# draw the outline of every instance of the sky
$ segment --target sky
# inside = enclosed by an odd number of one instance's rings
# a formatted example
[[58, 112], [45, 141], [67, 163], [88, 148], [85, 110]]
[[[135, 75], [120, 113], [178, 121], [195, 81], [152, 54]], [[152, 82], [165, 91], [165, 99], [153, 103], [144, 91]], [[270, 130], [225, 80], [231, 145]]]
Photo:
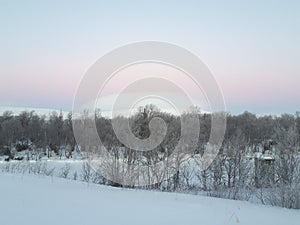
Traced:
[[17, 106], [60, 109], [71, 111], [75, 93], [82, 77], [91, 65], [103, 55], [120, 46], [134, 42], [148, 40], [162, 41], [176, 44], [189, 50], [198, 56], [209, 68], [223, 92], [227, 111], [236, 114], [248, 111], [259, 114], [295, 113], [300, 110], [300, 1], [155, 1], [30, 1], [0, 0], [0, 106]]

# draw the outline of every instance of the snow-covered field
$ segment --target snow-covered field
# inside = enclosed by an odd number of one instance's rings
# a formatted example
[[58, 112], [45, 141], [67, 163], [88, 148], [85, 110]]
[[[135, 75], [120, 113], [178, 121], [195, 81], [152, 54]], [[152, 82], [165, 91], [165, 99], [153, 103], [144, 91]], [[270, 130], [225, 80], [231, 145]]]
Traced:
[[228, 200], [191, 195], [134, 190], [122, 189], [105, 186], [89, 184], [81, 182], [53, 177], [42, 177], [16, 174], [0, 173], [0, 191], [1, 195], [0, 200], [0, 224], [7, 225], [15, 225], [19, 224], [26, 225], [57, 225], [61, 224], [66, 225], [106, 225], [113, 224], [120, 225], [124, 224], [133, 225], [162, 225], [166, 224], [179, 225], [198, 225], [202, 224], [209, 225], [224, 225], [233, 224], [254, 225], [258, 224], [269, 225], [299, 225], [300, 221], [300, 210], [289, 210], [281, 208], [251, 204], [247, 202]]

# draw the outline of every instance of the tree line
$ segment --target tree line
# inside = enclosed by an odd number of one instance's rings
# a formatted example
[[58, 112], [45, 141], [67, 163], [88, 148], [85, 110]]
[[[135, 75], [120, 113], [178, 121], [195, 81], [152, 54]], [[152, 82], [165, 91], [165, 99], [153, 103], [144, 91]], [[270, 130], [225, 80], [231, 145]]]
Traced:
[[[300, 160], [299, 156], [300, 148], [300, 113], [290, 114], [258, 116], [249, 112], [238, 115], [227, 114], [227, 127], [223, 143], [218, 155], [210, 166], [204, 170], [199, 170], [196, 164], [192, 164], [194, 159], [201, 156], [209, 140], [212, 116], [209, 114], [194, 110], [184, 115], [189, 117], [189, 113], [197, 114], [201, 127], [198, 142], [194, 152], [188, 158], [177, 155], [175, 173], [168, 174], [169, 169], [167, 163], [164, 169], [156, 171], [149, 171], [143, 175], [143, 179], [149, 179], [149, 183], [157, 181], [155, 185], [146, 186], [143, 188], [157, 189], [169, 191], [205, 191], [213, 196], [237, 199], [249, 199], [254, 189], [260, 200], [265, 203], [291, 208], [300, 208]], [[77, 146], [73, 133], [72, 123], [90, 122], [91, 118], [83, 114], [81, 118], [75, 120], [70, 112], [65, 119], [62, 114], [54, 112], [47, 117], [38, 115], [33, 111], [29, 112], [24, 111], [17, 116], [7, 110], [0, 118], [0, 155], [4, 155], [9, 159], [13, 159], [16, 154], [25, 150], [32, 153], [28, 157], [38, 160], [42, 157], [49, 157], [72, 158], [79, 149], [82, 153], [93, 152], [86, 148], [90, 146], [88, 133], [83, 135], [87, 142], [85, 146]], [[104, 117], [99, 113], [93, 114], [93, 120], [95, 120], [97, 131], [102, 143], [114, 157], [116, 161], [109, 165], [102, 165], [110, 168], [102, 168], [102, 170], [108, 171], [117, 177], [121, 177], [130, 170], [134, 170], [135, 166], [140, 164], [149, 165], [154, 164], [167, 158], [172, 152], [180, 137], [180, 117], [161, 111], [152, 104], [139, 109], [137, 113], [129, 118], [131, 130], [135, 136], [143, 140], [150, 136], [149, 124], [152, 118], [159, 117], [163, 119], [167, 125], [167, 133], [162, 143], [156, 148], [150, 151], [142, 152], [132, 150], [119, 141], [113, 129], [112, 120], [121, 120], [128, 119], [121, 116], [113, 119]], [[255, 185], [255, 170], [251, 162], [256, 153], [264, 153], [264, 149], [268, 149], [275, 159], [274, 172], [274, 182], [258, 188]], [[110, 182], [99, 179], [103, 183], [108, 183], [112, 185], [119, 185], [115, 182]], [[127, 168], [120, 168], [120, 160]], [[272, 143], [272, 148], [265, 148]], [[90, 157], [84, 153], [82, 157]]]

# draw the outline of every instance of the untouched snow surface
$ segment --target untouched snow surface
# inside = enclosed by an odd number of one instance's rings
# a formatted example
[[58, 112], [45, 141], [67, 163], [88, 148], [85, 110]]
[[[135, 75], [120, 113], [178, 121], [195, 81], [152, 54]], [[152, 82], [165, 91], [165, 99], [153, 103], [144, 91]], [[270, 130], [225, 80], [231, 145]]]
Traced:
[[228, 200], [198, 196], [181, 194], [122, 189], [104, 186], [88, 184], [64, 179], [46, 177], [26, 176], [11, 174], [0, 174], [0, 224], [7, 225], [16, 224], [29, 225], [103, 225], [108, 225], [112, 224], [119, 225], [163, 225], [167, 224], [174, 225], [226, 225], [231, 224], [254, 225], [258, 224], [269, 225], [300, 225], [300, 210], [289, 210], [281, 208], [251, 204], [247, 202]]

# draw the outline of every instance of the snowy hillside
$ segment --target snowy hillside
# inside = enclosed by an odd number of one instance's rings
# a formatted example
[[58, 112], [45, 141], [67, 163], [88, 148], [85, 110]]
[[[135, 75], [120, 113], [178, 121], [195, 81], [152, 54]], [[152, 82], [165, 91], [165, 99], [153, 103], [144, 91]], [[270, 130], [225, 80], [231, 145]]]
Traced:
[[10, 225], [22, 224], [23, 225], [52, 225], [56, 224], [71, 225], [106, 225], [110, 224], [123, 225], [147, 225], [163, 224], [182, 225], [198, 225], [202, 224], [207, 225], [223, 225], [234, 224], [251, 225], [255, 224], [274, 225], [298, 225], [300, 220], [300, 211], [257, 205], [244, 202], [189, 195], [135, 190], [129, 190], [84, 183], [63, 179], [46, 177], [26, 176], [4, 173], [0, 174], [1, 186], [0, 184], [1, 201], [0, 208], [1, 224]]
[[0, 106], [0, 115], [1, 115], [6, 111], [12, 111], [14, 115], [17, 115], [24, 111], [29, 111], [27, 112], [34, 111], [37, 115], [41, 116], [46, 115], [44, 116], [49, 116], [51, 113], [55, 111], [55, 112], [60, 113], [60, 110], [62, 113], [65, 119], [66, 118], [69, 112], [65, 111], [62, 111], [59, 109], [53, 109], [41, 108], [23, 107], [5, 106]]

